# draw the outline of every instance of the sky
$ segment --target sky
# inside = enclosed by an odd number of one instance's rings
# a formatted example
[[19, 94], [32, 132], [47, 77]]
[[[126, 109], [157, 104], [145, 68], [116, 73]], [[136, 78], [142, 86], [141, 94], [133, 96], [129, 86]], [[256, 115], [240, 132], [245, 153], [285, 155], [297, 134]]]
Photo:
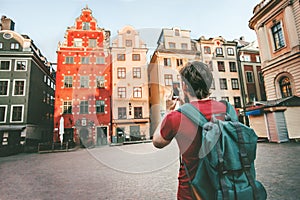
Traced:
[[150, 50], [156, 48], [157, 41], [162, 28], [170, 28], [177, 27], [184, 30], [190, 30], [191, 39], [199, 39], [202, 35], [206, 38], [221, 36], [226, 40], [231, 41], [244, 36], [246, 41], [251, 42], [256, 40], [256, 32], [248, 27], [248, 23], [253, 15], [253, 9], [261, 0], [150, 0], [50, 0], [0, 0], [0, 16], [4, 15], [15, 22], [15, 31], [21, 34], [28, 35], [46, 58], [49, 62], [56, 63], [57, 58], [56, 53], [58, 42], [63, 42], [67, 27], [75, 25], [75, 19], [80, 16], [82, 9], [87, 6], [92, 10], [92, 14], [97, 21], [99, 27], [111, 31], [111, 41], [125, 25], [129, 25], [139, 31], [142, 38]]

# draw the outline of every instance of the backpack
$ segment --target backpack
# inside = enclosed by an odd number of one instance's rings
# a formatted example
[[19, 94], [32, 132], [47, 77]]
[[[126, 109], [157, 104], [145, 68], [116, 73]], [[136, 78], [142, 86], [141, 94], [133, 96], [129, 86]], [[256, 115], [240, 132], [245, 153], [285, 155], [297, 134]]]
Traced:
[[188, 170], [184, 162], [182, 164], [184, 165], [186, 173], [190, 180], [189, 184], [190, 184], [194, 199], [211, 200], [264, 200], [268, 197], [264, 187], [260, 182], [256, 180], [255, 173], [254, 161], [256, 157], [257, 136], [253, 129], [239, 122], [235, 109], [226, 101], [220, 101], [226, 104], [226, 113], [223, 114], [225, 120], [216, 119], [217, 114], [213, 114], [211, 121], [208, 121], [200, 111], [191, 104], [187, 103], [178, 108], [177, 110], [187, 116], [189, 119], [202, 128], [202, 145], [199, 151], [199, 162], [195, 177], [191, 180]]

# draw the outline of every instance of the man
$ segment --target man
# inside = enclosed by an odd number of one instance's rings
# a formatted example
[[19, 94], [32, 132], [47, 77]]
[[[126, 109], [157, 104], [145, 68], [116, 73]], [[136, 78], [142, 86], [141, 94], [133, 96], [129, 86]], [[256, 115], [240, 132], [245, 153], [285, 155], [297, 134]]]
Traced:
[[[201, 146], [201, 141], [202, 137], [201, 134], [202, 130], [184, 115], [174, 109], [178, 98], [170, 107], [168, 112], [165, 116], [158, 130], [153, 134], [153, 143], [155, 147], [162, 148], [166, 146], [175, 138], [177, 142], [183, 162], [185, 163], [190, 175], [191, 179], [195, 176], [195, 173], [198, 166], [199, 157], [198, 156], [199, 150]], [[208, 99], [213, 78], [212, 74], [209, 68], [203, 62], [193, 61], [195, 62], [189, 63], [180, 70], [180, 73], [182, 81], [182, 88], [184, 95], [184, 99], [188, 101], [202, 112], [207, 119], [210, 120], [213, 113], [222, 113], [226, 112], [226, 106], [220, 102]], [[178, 186], [177, 198], [180, 200], [185, 200], [194, 199], [189, 184], [189, 180], [184, 167], [181, 163], [178, 178], [179, 183]]]

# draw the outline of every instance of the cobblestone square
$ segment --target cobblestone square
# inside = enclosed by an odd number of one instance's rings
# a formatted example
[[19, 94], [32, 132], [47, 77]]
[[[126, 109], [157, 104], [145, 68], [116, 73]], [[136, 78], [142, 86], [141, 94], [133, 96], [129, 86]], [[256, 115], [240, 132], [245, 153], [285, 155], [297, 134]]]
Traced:
[[[178, 151], [176, 143], [172, 142], [167, 148], [160, 150], [153, 147], [152, 143], [147, 143], [108, 147], [88, 149], [80, 149], [70, 152], [49, 153], [41, 154], [22, 154], [0, 158], [0, 172], [1, 180], [0, 184], [1, 200], [28, 199], [35, 200], [62, 199], [66, 200], [71, 199], [133, 199], [176, 199], [177, 183], [177, 176], [179, 164], [178, 159]], [[300, 143], [284, 143], [280, 144], [270, 143], [258, 143], [256, 165], [257, 177], [266, 187], [268, 194], [268, 199], [275, 200], [283, 199], [286, 200], [293, 200], [300, 199], [300, 170], [299, 172], [300, 161], [299, 157], [300, 147]]]

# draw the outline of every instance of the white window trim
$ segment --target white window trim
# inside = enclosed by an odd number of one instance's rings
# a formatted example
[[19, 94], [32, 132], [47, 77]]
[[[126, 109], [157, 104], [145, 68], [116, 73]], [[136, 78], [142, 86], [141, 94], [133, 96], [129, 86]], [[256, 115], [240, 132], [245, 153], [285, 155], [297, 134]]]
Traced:
[[3, 61], [9, 61], [9, 69], [7, 70], [0, 69], [0, 71], [11, 71], [11, 60], [0, 60], [0, 62]]
[[7, 117], [7, 107], [9, 106], [5, 105], [0, 105], [0, 107], [5, 107], [4, 117], [4, 121], [0, 121], [0, 123], [6, 123]]
[[[10, 119], [10, 123], [18, 123], [23, 122], [24, 118], [24, 105], [20, 104], [19, 105], [15, 104], [17, 105], [11, 105]], [[13, 113], [13, 108], [18, 106], [21, 106], [22, 108], [22, 110], [21, 121], [12, 121]]]
[[[13, 82], [13, 87], [12, 96], [25, 96], [26, 92], [26, 79], [14, 79]], [[17, 81], [24, 81], [24, 90], [22, 95], [17, 95], [13, 94], [15, 93], [15, 82]]]
[[[15, 63], [14, 71], [21, 72], [27, 71], [27, 67], [28, 69], [27, 65], [28, 67], [28, 61], [26, 60], [16, 60]], [[25, 66], [26, 66], [25, 70], [18, 70], [17, 67], [17, 62], [19, 61], [25, 61]]]
[[7, 95], [0, 95], [0, 97], [10, 96], [9, 95], [10, 81], [10, 79], [0, 79], [0, 81], [7, 81], [8, 82], [7, 91]]

